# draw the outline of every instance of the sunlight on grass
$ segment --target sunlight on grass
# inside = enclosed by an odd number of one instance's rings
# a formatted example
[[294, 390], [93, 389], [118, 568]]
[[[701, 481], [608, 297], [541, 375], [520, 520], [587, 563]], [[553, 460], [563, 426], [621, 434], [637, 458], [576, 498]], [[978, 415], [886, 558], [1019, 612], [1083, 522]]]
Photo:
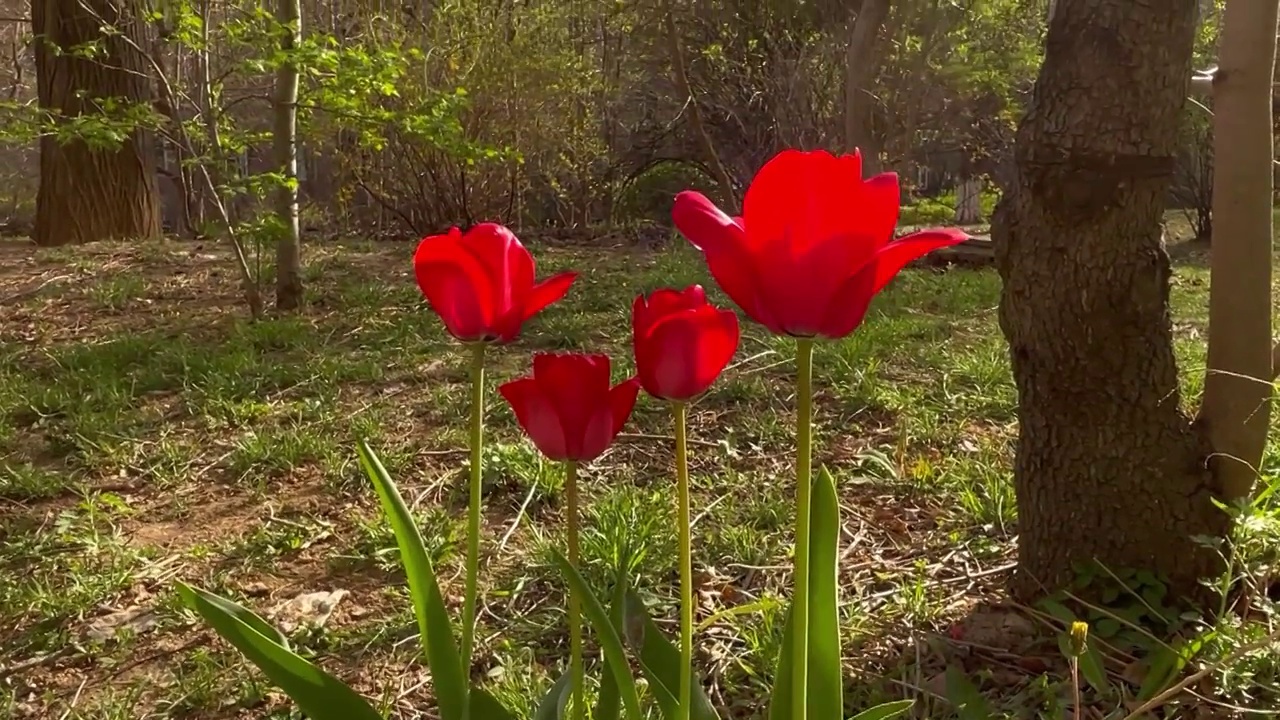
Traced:
[[[157, 305], [150, 324], [115, 327], [152, 284], [145, 275], [121, 271], [65, 293], [102, 318], [90, 336], [51, 337], [36, 348], [5, 346], [0, 374], [0, 446], [8, 459], [0, 475], [0, 565], [15, 581], [0, 586], [6, 662], [56, 650], [92, 658], [105, 672], [137, 654], [174, 646], [173, 655], [92, 694], [95, 719], [136, 706], [195, 716], [226, 707], [278, 706], [251, 671], [208, 644], [181, 645], [191, 631], [167, 587], [174, 576], [197, 580], [268, 609], [302, 593], [340, 588], [350, 592], [328, 627], [300, 634], [300, 642], [359, 686], [357, 666], [417, 677], [396, 546], [350, 448], [367, 438], [399, 481], [455, 603], [466, 490], [462, 479], [467, 395], [462, 353], [448, 341], [406, 276], [407, 246], [331, 247], [308, 271], [317, 305], [304, 315], [250, 324], [214, 302], [175, 313]], [[996, 316], [1000, 282], [992, 271], [908, 271], [878, 298], [864, 327], [845, 341], [818, 347], [817, 458], [836, 475], [845, 520], [842, 625], [859, 667], [847, 693], [858, 704], [902, 696], [892, 681], [916, 662], [904, 636], [941, 630], [974, 599], [994, 591], [1010, 558], [1018, 515], [1011, 480], [1016, 394]], [[790, 345], [747, 322], [735, 365], [691, 410], [694, 562], [705, 656], [699, 659], [727, 708], [759, 694], [781, 636], [780, 593], [790, 563], [792, 385]], [[509, 409], [496, 401], [490, 408], [485, 466], [485, 590], [477, 672], [487, 672], [494, 693], [514, 706], [552, 683], [567, 649], [558, 597], [565, 591], [546, 554], [561, 533], [563, 476], [521, 438]], [[643, 399], [618, 444], [582, 475], [586, 495], [583, 574], [598, 592], [607, 591], [620, 570], [643, 580], [642, 594], [664, 626], [674, 614], [675, 540], [670, 513], [672, 444], [666, 408]], [[695, 253], [682, 243], [660, 252], [546, 249], [538, 254], [542, 270], [584, 269], [562, 306], [535, 319], [487, 377], [492, 390], [539, 349], [588, 349], [613, 353], [616, 378], [631, 370], [629, 307], [635, 293], [701, 282], [716, 303], [726, 302]], [[1186, 267], [1174, 283], [1175, 336], [1188, 407], [1200, 392], [1207, 280], [1203, 267]], [[93, 619], [133, 606], [152, 608], [157, 619], [144, 630], [87, 647], [80, 641]], [[1050, 707], [1053, 691], [1022, 688], [1024, 707]], [[1260, 659], [1249, 666], [1258, 678], [1280, 679], [1277, 663]]]

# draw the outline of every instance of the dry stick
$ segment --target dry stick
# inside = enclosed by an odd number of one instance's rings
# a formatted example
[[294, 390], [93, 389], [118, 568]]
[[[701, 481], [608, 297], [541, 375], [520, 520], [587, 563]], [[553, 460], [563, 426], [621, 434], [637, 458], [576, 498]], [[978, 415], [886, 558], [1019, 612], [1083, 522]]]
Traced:
[[1222, 659], [1214, 663], [1207, 665], [1144, 703], [1121, 720], [1135, 720], [1143, 714], [1164, 704], [1173, 697], [1215, 670], [1225, 667], [1247, 654], [1259, 649], [1267, 645], [1280, 642], [1280, 628], [1266, 637], [1239, 647]]

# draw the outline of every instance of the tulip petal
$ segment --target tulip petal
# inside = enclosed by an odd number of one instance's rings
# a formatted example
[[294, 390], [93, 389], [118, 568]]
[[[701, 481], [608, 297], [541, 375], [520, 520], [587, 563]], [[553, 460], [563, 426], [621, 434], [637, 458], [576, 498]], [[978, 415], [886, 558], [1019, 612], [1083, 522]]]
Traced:
[[533, 373], [544, 393], [554, 407], [563, 428], [570, 458], [583, 459], [585, 437], [589, 431], [595, 413], [601, 408], [607, 407], [610, 377], [610, 361], [607, 355], [586, 355], [578, 353], [537, 353], [533, 359]]
[[871, 241], [864, 246], [868, 251], [864, 259], [891, 241], [899, 219], [901, 195], [899, 179], [896, 173], [888, 172], [874, 176], [862, 183], [860, 197], [856, 204], [856, 211], [859, 216], [859, 231], [865, 236], [860, 239]]
[[500, 393], [512, 408], [519, 423], [538, 449], [549, 459], [558, 461], [570, 459], [569, 449], [564, 430], [555, 408], [543, 392], [535, 378], [527, 377], [505, 383], [498, 388]]
[[699, 192], [685, 191], [677, 195], [672, 214], [677, 229], [697, 248], [703, 252], [711, 275], [730, 299], [750, 317], [775, 332], [781, 332], [772, 316], [759, 301], [758, 279], [751, 253], [747, 246], [747, 238], [742, 218], [733, 218], [724, 213]]
[[495, 223], [480, 223], [469, 229], [463, 236], [461, 246], [474, 257], [487, 272], [492, 284], [493, 317], [502, 318], [519, 304], [534, 282], [534, 263], [531, 255], [510, 229]]
[[532, 286], [523, 300], [523, 304], [513, 307], [508, 315], [500, 321], [500, 339], [504, 342], [510, 342], [517, 338], [524, 323], [550, 305], [562, 299], [575, 281], [578, 275], [575, 271], [558, 274]]
[[830, 339], [842, 338], [853, 332], [864, 320], [871, 301], [880, 290], [909, 263], [934, 250], [961, 242], [968, 238], [967, 234], [955, 229], [940, 229], [914, 233], [885, 246], [856, 274], [841, 286], [827, 308], [819, 334]]
[[625, 426], [634, 408], [640, 389], [639, 379], [634, 377], [615, 385], [609, 392], [609, 405], [612, 417], [612, 431], [611, 442]]
[[[785, 248], [793, 258], [806, 255], [810, 248], [838, 236], [855, 237], [862, 235], [862, 166], [860, 152], [837, 157], [823, 150], [813, 151], [784, 150], [765, 163], [754, 177], [744, 198], [743, 214], [748, 246], [755, 248], [772, 246], [775, 251]], [[780, 261], [781, 257], [771, 253], [770, 261]], [[785, 245], [774, 245], [785, 239]]]
[[486, 271], [475, 258], [461, 247], [461, 233], [454, 227], [448, 234], [426, 237], [415, 251], [414, 264], [415, 278], [424, 296], [433, 310], [440, 316], [448, 331], [455, 337], [464, 341], [483, 340], [490, 334], [493, 317], [491, 304], [492, 284]]
[[685, 309], [693, 309], [707, 304], [705, 292], [701, 286], [695, 284], [681, 291], [668, 288], [657, 289], [647, 297], [643, 295], [638, 296], [633, 303], [632, 315], [633, 339], [637, 339], [647, 335], [652, 326], [662, 318], [672, 313]]
[[738, 317], [731, 311], [720, 311], [708, 304], [691, 311], [681, 311], [667, 316], [655, 323], [642, 346], [637, 348], [637, 366], [641, 383], [650, 394], [662, 399], [684, 401], [703, 393], [712, 385], [736, 352], [739, 340]]
[[695, 191], [684, 191], [677, 194], [672, 210], [672, 218], [676, 227], [694, 247], [705, 252], [707, 248], [729, 243], [741, 245], [745, 242], [746, 236], [741, 218], [731, 217], [722, 211], [703, 194]]
[[912, 233], [886, 245], [875, 256], [875, 277], [871, 291], [873, 295], [881, 291], [895, 275], [911, 262], [935, 250], [965, 242], [971, 237], [962, 230], [955, 228], [937, 228]]

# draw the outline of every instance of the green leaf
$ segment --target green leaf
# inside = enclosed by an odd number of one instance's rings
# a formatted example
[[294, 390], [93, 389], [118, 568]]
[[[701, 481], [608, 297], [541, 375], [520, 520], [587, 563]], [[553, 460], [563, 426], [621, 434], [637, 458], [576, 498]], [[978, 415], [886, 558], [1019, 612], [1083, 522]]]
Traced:
[[539, 703], [532, 720], [559, 720], [563, 718], [566, 707], [571, 695], [572, 685], [572, 673], [570, 669], [566, 669]]
[[[843, 684], [837, 602], [836, 598], [839, 531], [838, 501], [832, 476], [824, 467], [813, 482], [810, 525], [809, 611], [809, 664], [807, 700], [811, 720], [843, 720]], [[782, 644], [771, 697], [769, 715], [770, 720], [790, 720], [793, 690], [791, 683], [791, 650], [794, 644], [794, 614], [789, 604], [785, 622]]]
[[965, 674], [954, 666], [948, 666], [945, 675], [945, 692], [948, 700], [956, 709], [960, 720], [988, 720], [992, 717], [990, 709], [985, 699]]
[[478, 687], [472, 687], [470, 691], [470, 701], [467, 718], [475, 720], [515, 720], [515, 716], [487, 691]]
[[[177, 589], [185, 604], [204, 618], [216, 632], [263, 672], [271, 682], [285, 692], [305, 715], [314, 720], [385, 720], [361, 696], [340, 681], [257, 629], [264, 622], [248, 610], [228, 600], [179, 582]], [[255, 617], [256, 621], [245, 620], [249, 616]]]
[[841, 642], [837, 601], [838, 545], [840, 532], [839, 503], [833, 478], [824, 466], [820, 471], [812, 489], [812, 510], [810, 523], [809, 634], [808, 706], [810, 720], [844, 720]]
[[887, 702], [867, 709], [854, 716], [851, 720], [886, 720], [903, 714], [910, 710], [915, 700], [908, 699], [903, 700]]
[[609, 615], [578, 572], [559, 551], [553, 549], [552, 554], [554, 562], [570, 587], [570, 591], [579, 597], [584, 612], [595, 631], [605, 657], [606, 665], [617, 684], [629, 720], [643, 720], [636, 684], [626, 658], [621, 639]]
[[419, 530], [409, 510], [383, 465], [367, 442], [361, 441], [358, 448], [361, 463], [373, 484], [397, 540], [403, 562], [428, 667], [433, 675], [433, 685], [442, 720], [464, 720], [467, 716], [467, 680], [453, 635], [453, 629], [428, 555]]
[[791, 661], [795, 635], [793, 605], [789, 603], [785, 614], [782, 639], [773, 680], [773, 685], [769, 703], [769, 720], [789, 720], [792, 710], [792, 676]]
[[[621, 708], [621, 699], [614, 671], [608, 665], [608, 658], [605, 658], [605, 671], [601, 679], [596, 706], [593, 712], [593, 720], [618, 720]], [[609, 611], [611, 621], [616, 631], [620, 632], [624, 624], [626, 595], [628, 584], [625, 570], [620, 570], [616, 581]]]
[[[198, 595], [199, 599], [216, 607], [219, 611], [231, 615], [268, 639], [286, 649], [291, 649], [288, 640], [282, 632], [252, 611], [230, 600], [206, 591], [195, 588], [179, 583], [179, 590], [185, 587], [192, 593]], [[199, 611], [190, 601], [187, 595], [182, 595], [191, 609]]]
[[[679, 648], [665, 637], [649, 615], [642, 599], [628, 587], [624, 604], [625, 612], [624, 635], [628, 644], [636, 653], [638, 662], [665, 717], [678, 718], [680, 704], [679, 691], [681, 654]], [[692, 692], [691, 720], [719, 720], [719, 716], [695, 676]]]

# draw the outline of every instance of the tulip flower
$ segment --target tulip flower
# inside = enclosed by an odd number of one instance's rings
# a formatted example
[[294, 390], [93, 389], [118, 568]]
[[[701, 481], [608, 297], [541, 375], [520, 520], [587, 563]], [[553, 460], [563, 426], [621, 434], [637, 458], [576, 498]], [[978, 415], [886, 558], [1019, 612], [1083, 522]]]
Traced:
[[[837, 157], [825, 151], [784, 150], [764, 164], [746, 191], [741, 217], [730, 217], [698, 192], [686, 191], [677, 195], [672, 213], [677, 228], [703, 253], [711, 274], [729, 297], [751, 318], [774, 333], [797, 337], [797, 488], [794, 573], [795, 583], [788, 631], [789, 653], [780, 658], [773, 702], [790, 706], [789, 719], [806, 720], [811, 704], [818, 715], [840, 716], [840, 659], [834, 585], [824, 576], [835, 568], [820, 567], [810, 572], [810, 544], [831, 542], [825, 521], [837, 512], [833, 487], [825, 472], [815, 487], [812, 480], [812, 361], [814, 337], [837, 339], [851, 334], [864, 320], [872, 298], [908, 263], [936, 249], [963, 242], [969, 236], [957, 229], [928, 229], [892, 240], [899, 213], [899, 186], [896, 174], [887, 173], [863, 180], [860, 152]], [[815, 488], [824, 522], [819, 534], [811, 536]], [[810, 681], [810, 647], [817, 655], [814, 681]], [[811, 604], [821, 616], [811, 622]], [[811, 644], [811, 633], [822, 636]]]
[[683, 290], [661, 289], [648, 296], [639, 295], [633, 303], [633, 344], [639, 380], [648, 394], [671, 402], [675, 421], [678, 510], [677, 531], [679, 535], [681, 591], [681, 656], [679, 696], [680, 720], [688, 720], [692, 709], [693, 599], [689, 483], [687, 453], [687, 401], [706, 391], [727, 365], [737, 348], [739, 340], [739, 323], [735, 313], [718, 309], [708, 303], [702, 286], [694, 285]]
[[898, 219], [900, 191], [896, 173], [887, 173], [863, 180], [860, 153], [836, 157], [824, 151], [806, 152], [786, 149], [767, 162], [756, 175], [745, 194], [742, 217], [730, 217], [699, 192], [685, 191], [677, 195], [672, 213], [676, 228], [704, 254], [709, 270], [720, 286], [747, 315], [776, 334], [809, 337], [841, 338], [853, 332], [863, 320], [871, 300], [905, 265], [934, 250], [962, 242], [969, 237], [959, 229], [930, 229], [892, 240]]
[[633, 344], [638, 374], [642, 387], [656, 398], [680, 402], [689, 400], [706, 391], [732, 358], [739, 342], [739, 324], [735, 312], [718, 309], [708, 303], [702, 286], [694, 285], [682, 291], [660, 289], [647, 297], [638, 295], [633, 304]]
[[478, 588], [482, 479], [483, 409], [484, 401], [484, 353], [487, 342], [510, 342], [517, 337], [524, 322], [564, 296], [576, 277], [574, 272], [563, 273], [535, 284], [535, 263], [529, 252], [509, 229], [496, 223], [479, 223], [463, 234], [456, 226], [447, 233], [422, 239], [413, 257], [416, 280], [431, 308], [440, 316], [451, 336], [471, 345], [471, 392], [469, 510], [461, 656], [467, 667], [471, 666]]
[[480, 223], [464, 233], [454, 226], [448, 233], [428, 237], [421, 241], [415, 253], [414, 266], [417, 283], [431, 307], [442, 319], [449, 333], [462, 342], [510, 342], [517, 338], [523, 323], [564, 296], [576, 278], [576, 273], [562, 273], [535, 284], [535, 263], [529, 252], [509, 229], [496, 223]]
[[[639, 381], [633, 377], [610, 388], [610, 359], [605, 355], [537, 353], [533, 356], [533, 375], [503, 384], [498, 390], [511, 406], [519, 423], [538, 449], [549, 459], [564, 462], [567, 523], [566, 542], [569, 565], [576, 571], [579, 561], [579, 499], [577, 473], [579, 464], [596, 459], [609, 447], [630, 416], [640, 389]], [[584, 670], [582, 655], [581, 600], [576, 593], [570, 593], [568, 607], [571, 661], [570, 668], [574, 718], [585, 719]]]

